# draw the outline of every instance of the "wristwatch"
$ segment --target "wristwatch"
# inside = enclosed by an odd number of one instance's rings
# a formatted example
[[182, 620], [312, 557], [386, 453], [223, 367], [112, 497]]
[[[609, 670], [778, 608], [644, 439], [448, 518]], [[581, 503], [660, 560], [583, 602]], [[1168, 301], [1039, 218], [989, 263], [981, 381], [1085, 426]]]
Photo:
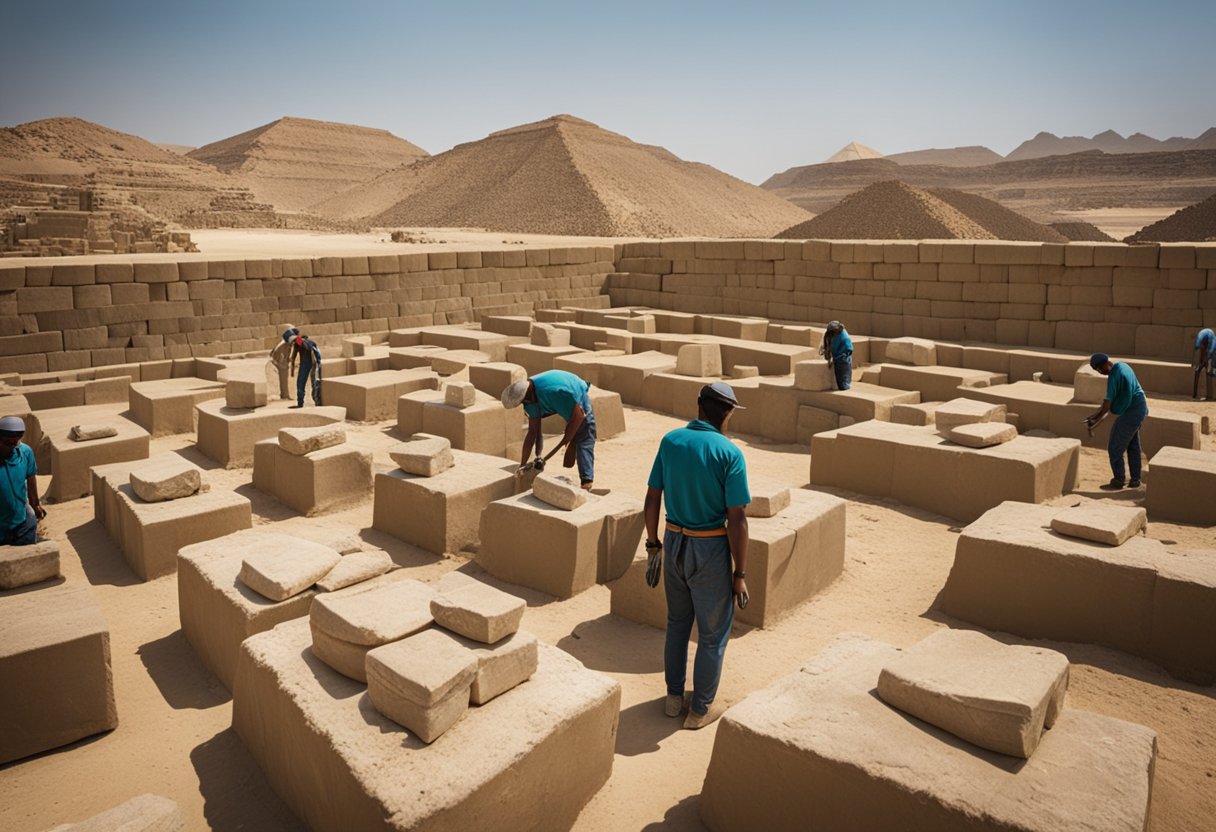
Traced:
[[662, 545], [663, 545], [661, 541], [655, 540], [657, 541], [645, 541], [645, 548], [648, 550], [657, 550], [662, 549]]
[[733, 577], [737, 579], [741, 579], [745, 578], [745, 571], [737, 570], [733, 572]]

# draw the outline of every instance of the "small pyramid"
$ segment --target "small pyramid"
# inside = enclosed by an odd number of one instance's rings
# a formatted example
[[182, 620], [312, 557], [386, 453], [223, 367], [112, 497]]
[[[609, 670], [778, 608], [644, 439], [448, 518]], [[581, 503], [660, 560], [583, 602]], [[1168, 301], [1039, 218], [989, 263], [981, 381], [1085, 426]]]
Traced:
[[846, 197], [834, 207], [810, 220], [788, 228], [775, 236], [782, 239], [865, 239], [886, 240], [909, 239], [993, 239], [994, 235], [953, 207], [923, 190], [897, 180], [889, 180], [873, 184]]
[[1163, 242], [1203, 242], [1216, 241], [1216, 194], [1202, 201], [1182, 209], [1126, 238], [1123, 242], [1130, 243]]
[[826, 163], [833, 163], [882, 158], [884, 155], [875, 150], [857, 142], [850, 142], [835, 154], [823, 162]]

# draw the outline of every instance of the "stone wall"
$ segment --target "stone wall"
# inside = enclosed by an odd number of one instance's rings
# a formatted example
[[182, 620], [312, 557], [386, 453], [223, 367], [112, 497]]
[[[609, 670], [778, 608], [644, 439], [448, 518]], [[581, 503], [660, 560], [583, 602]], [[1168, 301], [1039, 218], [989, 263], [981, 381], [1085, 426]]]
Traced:
[[852, 332], [886, 337], [911, 336], [1190, 360], [1197, 329], [1216, 326], [1216, 245], [1127, 246], [1120, 244], [1069, 244], [938, 242], [708, 241], [631, 243], [618, 247], [617, 273], [609, 277], [608, 288], [614, 306], [639, 305], [684, 312], [749, 315], [784, 321], [819, 322], [840, 318]]
[[601, 299], [607, 274], [614, 270], [612, 246], [476, 252], [447, 252], [326, 258], [210, 261], [193, 258], [170, 262], [71, 264], [0, 260], [0, 373], [58, 372], [117, 364], [262, 350], [272, 346], [286, 323], [296, 324], [322, 343], [344, 335], [387, 331], [395, 328], [472, 322], [484, 315], [531, 314], [536, 309]]

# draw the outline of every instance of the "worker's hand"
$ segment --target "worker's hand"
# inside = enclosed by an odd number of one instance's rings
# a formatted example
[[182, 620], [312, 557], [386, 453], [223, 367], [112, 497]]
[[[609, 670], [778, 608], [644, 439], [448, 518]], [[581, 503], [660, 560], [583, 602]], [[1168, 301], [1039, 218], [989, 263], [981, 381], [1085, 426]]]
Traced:
[[44, 519], [47, 514], [47, 510], [40, 505], [38, 505], [33, 507], [33, 509], [35, 516], [38, 520]]
[[570, 468], [574, 466], [576, 457], [576, 446], [572, 444], [568, 444], [564, 452], [563, 461], [563, 468]]
[[660, 577], [662, 569], [662, 546], [660, 542], [654, 549], [648, 542], [647, 549], [647, 553], [648, 561], [646, 575], [646, 582], [647, 586], [653, 588], [657, 587]]
[[744, 578], [733, 578], [733, 592], [738, 608], [741, 610], [745, 609], [748, 603], [749, 599], [746, 583]]

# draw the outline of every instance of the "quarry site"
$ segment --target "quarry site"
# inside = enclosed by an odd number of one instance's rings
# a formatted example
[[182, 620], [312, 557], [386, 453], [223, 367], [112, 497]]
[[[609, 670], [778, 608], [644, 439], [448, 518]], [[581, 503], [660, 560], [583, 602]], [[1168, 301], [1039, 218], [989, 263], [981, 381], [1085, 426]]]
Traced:
[[[0, 440], [14, 522], [0, 537], [0, 830], [865, 830], [1211, 830], [1216, 803], [1216, 363], [1202, 333], [1216, 327], [1216, 126], [1190, 137], [1033, 135], [1004, 155], [979, 144], [884, 154], [858, 141], [754, 183], [564, 112], [519, 125], [486, 124], [484, 138], [428, 150], [383, 128], [288, 116], [197, 147], [165, 145], [72, 115], [0, 127]], [[746, 517], [746, 604], [736, 594], [718, 689], [701, 728], [693, 720], [695, 626], [684, 700], [667, 689], [664, 646], [678, 545], [731, 536]], [[724, 432], [745, 458], [750, 503], [711, 529], [659, 517], [660, 562], [648, 526], [648, 477], [665, 436], [699, 418], [724, 382], [732, 410]], [[1128, 479], [1110, 466], [1125, 410], [1104, 419], [1116, 373], [1131, 370], [1147, 405]], [[568, 419], [545, 403], [535, 378], [557, 371], [587, 389]], [[554, 452], [593, 414], [594, 478]], [[720, 481], [709, 462], [687, 482]], [[27, 511], [37, 535], [14, 536]]]

